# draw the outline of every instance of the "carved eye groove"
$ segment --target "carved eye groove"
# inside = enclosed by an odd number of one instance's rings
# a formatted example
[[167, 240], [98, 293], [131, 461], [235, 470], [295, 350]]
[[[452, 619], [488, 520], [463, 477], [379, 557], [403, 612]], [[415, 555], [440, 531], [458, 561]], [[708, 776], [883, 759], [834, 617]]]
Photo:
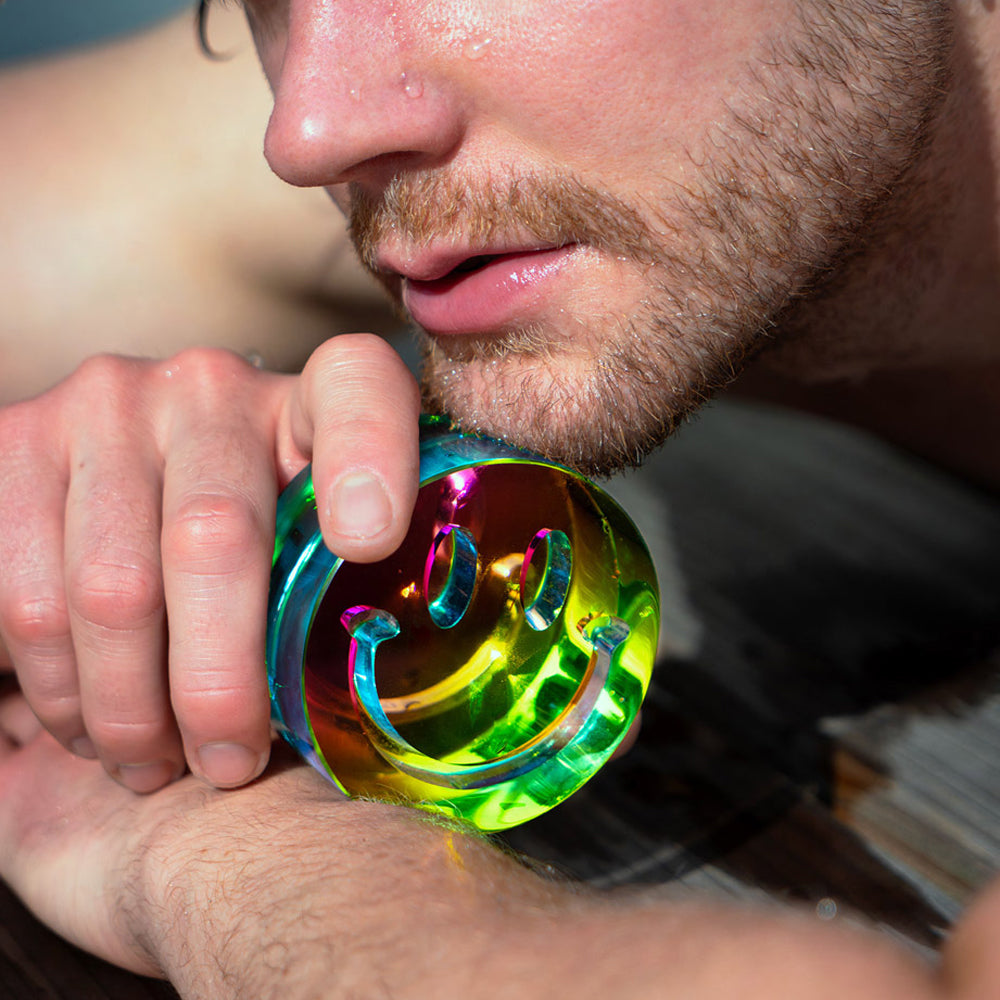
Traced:
[[[431, 619], [439, 628], [448, 629], [458, 624], [466, 613], [474, 595], [479, 569], [479, 555], [474, 536], [466, 529], [449, 523], [438, 531], [428, 553], [423, 576], [423, 590]], [[434, 569], [446, 545], [450, 547], [448, 570], [443, 586], [438, 594], [432, 598]]]
[[[561, 613], [567, 597], [572, 573], [572, 547], [568, 536], [559, 529], [541, 529], [535, 535], [525, 551], [520, 577], [520, 599], [528, 625], [536, 631], [543, 631], [555, 623]], [[527, 603], [530, 570], [536, 554], [543, 545], [546, 551], [545, 564], [535, 593]]]

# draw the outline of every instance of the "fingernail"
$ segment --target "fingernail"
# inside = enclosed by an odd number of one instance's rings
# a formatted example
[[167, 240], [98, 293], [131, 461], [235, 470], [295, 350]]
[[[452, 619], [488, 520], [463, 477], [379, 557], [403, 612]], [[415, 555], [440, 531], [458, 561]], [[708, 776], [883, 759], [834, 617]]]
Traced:
[[121, 783], [133, 791], [143, 794], [155, 791], [169, 783], [178, 775], [178, 768], [175, 763], [165, 760], [135, 764], [123, 764], [118, 766], [117, 771]]
[[392, 508], [387, 494], [382, 483], [369, 473], [360, 471], [346, 474], [338, 480], [331, 491], [328, 509], [334, 529], [339, 533], [348, 537], [363, 539], [377, 536], [389, 527], [392, 519]]
[[266, 760], [265, 756], [254, 752], [248, 748], [238, 744], [221, 742], [202, 745], [198, 751], [198, 758], [202, 773], [210, 782], [218, 787], [232, 787], [244, 784], [258, 775], [263, 768]]
[[90, 759], [96, 759], [98, 755], [95, 747], [90, 738], [86, 736], [81, 736], [71, 741], [70, 746], [71, 752], [80, 757]]

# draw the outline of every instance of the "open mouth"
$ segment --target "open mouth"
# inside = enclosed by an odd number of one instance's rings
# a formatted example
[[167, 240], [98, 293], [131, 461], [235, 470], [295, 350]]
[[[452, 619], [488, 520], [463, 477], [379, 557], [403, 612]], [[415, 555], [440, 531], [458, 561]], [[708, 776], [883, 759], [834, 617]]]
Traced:
[[576, 256], [579, 249], [575, 244], [559, 247], [518, 250], [496, 254], [473, 254], [433, 277], [420, 278], [404, 276], [402, 284], [403, 302], [413, 319], [426, 330], [435, 333], [482, 333], [533, 322], [538, 309], [552, 298], [557, 273]]
[[473, 256], [467, 259], [455, 267], [446, 277], [450, 277], [455, 275], [471, 273], [481, 269], [499, 258], [501, 255], [490, 254]]
[[421, 279], [409, 278], [409, 282], [429, 289], [449, 286], [460, 280], [484, 270], [496, 262], [512, 255], [492, 254], [483, 254], [469, 257], [459, 263], [449, 271], [435, 278]]

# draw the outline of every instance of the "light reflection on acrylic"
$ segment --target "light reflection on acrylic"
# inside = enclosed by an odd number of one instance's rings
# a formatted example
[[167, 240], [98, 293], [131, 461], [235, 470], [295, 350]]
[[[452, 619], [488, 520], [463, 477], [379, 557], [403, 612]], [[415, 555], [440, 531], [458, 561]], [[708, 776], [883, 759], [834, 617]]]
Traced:
[[397, 553], [376, 564], [345, 564], [323, 545], [308, 468], [287, 488], [279, 502], [268, 624], [268, 673], [275, 726], [305, 759], [350, 795], [411, 804], [459, 818], [487, 831], [505, 829], [539, 815], [571, 795], [608, 760], [637, 715], [650, 678], [659, 625], [659, 598], [652, 562], [638, 531], [614, 500], [592, 483], [560, 466], [494, 441], [459, 433], [442, 418], [423, 418], [421, 430], [421, 488], [409, 533]]

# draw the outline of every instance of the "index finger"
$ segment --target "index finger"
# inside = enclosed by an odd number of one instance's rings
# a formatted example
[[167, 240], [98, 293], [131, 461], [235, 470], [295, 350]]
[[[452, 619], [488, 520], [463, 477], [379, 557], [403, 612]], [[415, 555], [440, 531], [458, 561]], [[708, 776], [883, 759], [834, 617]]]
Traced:
[[171, 408], [165, 453], [162, 548], [163, 580], [169, 626], [169, 671], [171, 700], [191, 771], [220, 787], [241, 785], [261, 772], [270, 749], [270, 710], [264, 662], [264, 636], [277, 488], [274, 465], [274, 413], [283, 380], [266, 373], [256, 373], [230, 355], [211, 353], [186, 355], [177, 367], [198, 391], [185, 397], [186, 405]]

